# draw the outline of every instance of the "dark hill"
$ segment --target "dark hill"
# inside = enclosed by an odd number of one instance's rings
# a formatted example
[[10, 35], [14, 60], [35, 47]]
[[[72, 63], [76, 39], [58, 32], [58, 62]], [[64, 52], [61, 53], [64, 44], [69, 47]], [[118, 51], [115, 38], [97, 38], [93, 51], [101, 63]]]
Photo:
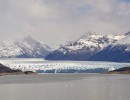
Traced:
[[124, 68], [120, 68], [109, 72], [111, 74], [130, 74], [130, 67], [122, 67]]
[[20, 70], [13, 70], [8, 67], [4, 66], [5, 65], [0, 64], [0, 75], [4, 74], [15, 73], [24, 73]]

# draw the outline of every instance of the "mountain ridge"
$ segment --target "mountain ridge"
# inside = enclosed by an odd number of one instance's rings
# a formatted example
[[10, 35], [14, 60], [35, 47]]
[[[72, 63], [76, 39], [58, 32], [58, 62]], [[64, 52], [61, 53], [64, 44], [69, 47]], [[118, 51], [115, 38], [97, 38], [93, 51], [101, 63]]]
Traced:
[[[129, 53], [128, 51], [130, 51], [130, 45], [128, 45], [130, 40], [130, 35], [128, 34], [129, 32], [128, 33], [121, 35], [110, 34], [106, 35], [92, 34], [94, 33], [90, 34], [90, 33], [85, 36], [85, 35], [76, 41], [73, 42], [67, 45], [63, 46], [47, 55], [48, 56], [44, 58], [47, 60], [73, 60], [96, 61], [117, 61], [115, 62], [122, 61], [126, 61], [125, 57], [126, 57], [127, 54], [128, 52]], [[109, 49], [114, 47], [115, 52], [113, 53], [109, 53], [111, 52], [113, 52]], [[127, 51], [127, 52], [124, 56], [123, 54], [124, 50], [128, 50]], [[118, 57], [118, 54], [121, 55], [122, 55], [120, 60]], [[125, 49], [120, 50], [121, 46]], [[127, 57], [127, 59], [130, 58], [130, 57]], [[113, 56], [117, 56], [117, 58], [115, 57]], [[123, 60], [124, 58], [125, 60]], [[124, 45], [121, 45], [122, 44]]]
[[51, 50], [51, 48], [47, 45], [41, 43], [35, 40], [30, 36], [29, 36], [27, 37], [26, 37], [20, 40], [16, 41], [11, 44], [1, 48], [0, 51], [0, 58], [44, 58]]

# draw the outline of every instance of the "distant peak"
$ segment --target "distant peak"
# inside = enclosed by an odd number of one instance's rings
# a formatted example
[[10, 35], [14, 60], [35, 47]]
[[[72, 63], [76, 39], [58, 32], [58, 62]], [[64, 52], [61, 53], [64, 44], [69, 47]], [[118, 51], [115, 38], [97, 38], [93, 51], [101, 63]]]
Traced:
[[32, 40], [33, 39], [32, 36], [29, 35], [29, 36], [22, 38], [25, 40], [30, 40], [31, 39]]
[[29, 35], [29, 36], [23, 38], [23, 41], [29, 41], [27, 42], [35, 41], [35, 39], [31, 38], [33, 37]]
[[0, 41], [0, 47], [4, 47], [6, 44], [2, 41]]
[[81, 38], [88, 38], [93, 35], [98, 35], [94, 32], [90, 31], [91, 32], [88, 32], [82, 35]]
[[125, 34], [126, 35], [130, 35], [130, 31]]
[[92, 35], [96, 35], [96, 32], [90, 31], [86, 33], [84, 34], [89, 36]]
[[0, 44], [6, 44], [2, 41], [0, 41]]

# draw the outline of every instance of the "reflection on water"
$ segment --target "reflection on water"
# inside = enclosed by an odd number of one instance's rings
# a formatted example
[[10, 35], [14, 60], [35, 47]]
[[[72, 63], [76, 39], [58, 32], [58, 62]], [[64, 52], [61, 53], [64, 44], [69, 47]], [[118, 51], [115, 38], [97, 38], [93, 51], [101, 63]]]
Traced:
[[[130, 94], [129, 96], [130, 90], [130, 75], [113, 75], [93, 74], [60, 74], [56, 75], [50, 74], [46, 74], [48, 75], [30, 76], [8, 76], [0, 77], [0, 100], [130, 100]], [[9, 83], [10, 81], [10, 84], [6, 84]]]

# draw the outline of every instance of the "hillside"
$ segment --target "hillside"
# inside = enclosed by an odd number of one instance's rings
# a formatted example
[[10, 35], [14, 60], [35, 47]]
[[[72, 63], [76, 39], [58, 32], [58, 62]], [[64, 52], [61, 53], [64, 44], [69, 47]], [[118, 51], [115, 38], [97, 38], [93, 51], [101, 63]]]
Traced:
[[23, 72], [19, 70], [13, 70], [8, 67], [4, 66], [5, 65], [0, 64], [0, 75], [4, 75], [13, 74], [23, 74]]
[[110, 74], [130, 74], [130, 67], [125, 67], [121, 68], [108, 72]]

